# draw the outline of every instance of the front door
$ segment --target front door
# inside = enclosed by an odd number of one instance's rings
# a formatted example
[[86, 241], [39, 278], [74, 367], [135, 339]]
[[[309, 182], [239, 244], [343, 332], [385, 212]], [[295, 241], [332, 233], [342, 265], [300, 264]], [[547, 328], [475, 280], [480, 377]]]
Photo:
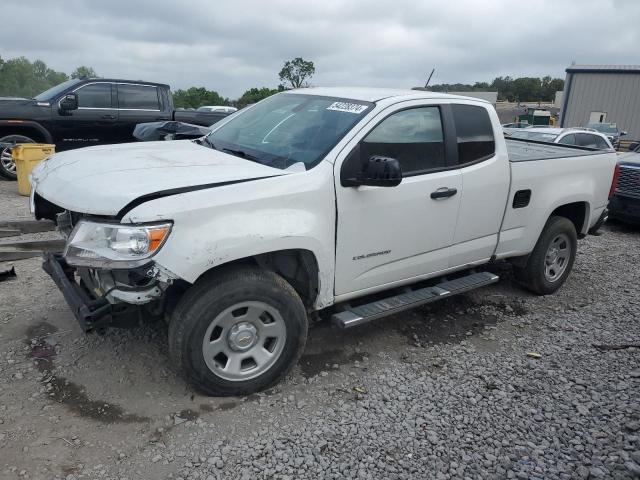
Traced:
[[[375, 121], [377, 125], [357, 143], [342, 162], [339, 157], [336, 162], [337, 232], [335, 294], [340, 295], [375, 288], [379, 288], [419, 277], [426, 277], [448, 268], [450, 251], [455, 230], [462, 188], [462, 177], [459, 169], [449, 169], [447, 162], [448, 150], [443, 127], [442, 106], [422, 106], [417, 102], [406, 102], [403, 109], [380, 114]], [[403, 181], [395, 187], [344, 187], [339, 179], [342, 172], [356, 170], [360, 164], [375, 155], [394, 158], [400, 162], [403, 172]], [[446, 197], [437, 193], [446, 190]]]
[[54, 123], [54, 142], [58, 151], [94, 145], [108, 144], [116, 141], [114, 128], [118, 119], [118, 112], [115, 105], [115, 97], [114, 86], [107, 82], [97, 82], [83, 85], [74, 91], [78, 97], [78, 110], [63, 112], [57, 111], [53, 113], [56, 117]]

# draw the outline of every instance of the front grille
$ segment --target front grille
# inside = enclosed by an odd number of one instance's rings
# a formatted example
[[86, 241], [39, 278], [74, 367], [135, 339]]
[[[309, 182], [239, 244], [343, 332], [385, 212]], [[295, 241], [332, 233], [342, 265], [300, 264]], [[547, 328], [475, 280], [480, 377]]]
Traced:
[[621, 166], [616, 190], [616, 194], [629, 197], [640, 198], [640, 167], [630, 166], [625, 166]]

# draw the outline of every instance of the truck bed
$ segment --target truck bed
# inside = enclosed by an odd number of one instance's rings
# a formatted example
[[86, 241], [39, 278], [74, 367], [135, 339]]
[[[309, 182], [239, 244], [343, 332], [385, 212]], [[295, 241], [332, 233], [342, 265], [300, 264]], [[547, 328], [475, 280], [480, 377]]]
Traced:
[[559, 206], [563, 205], [577, 213], [575, 225], [578, 235], [584, 235], [599, 219], [606, 207], [617, 158], [616, 152], [604, 150], [592, 150], [588, 148], [512, 139], [506, 139], [507, 151], [509, 156], [511, 178], [509, 198], [501, 229], [499, 243], [495, 254], [497, 258], [508, 258], [527, 254], [532, 251], [547, 219]]
[[229, 113], [219, 112], [205, 112], [190, 110], [175, 110], [173, 114], [173, 119], [180, 122], [209, 127], [229, 115]]
[[576, 146], [533, 141], [523, 139], [505, 138], [506, 142], [509, 159], [512, 162], [518, 162], [555, 159], [560, 158], [605, 154], [612, 153], [604, 150], [593, 150], [588, 148]]

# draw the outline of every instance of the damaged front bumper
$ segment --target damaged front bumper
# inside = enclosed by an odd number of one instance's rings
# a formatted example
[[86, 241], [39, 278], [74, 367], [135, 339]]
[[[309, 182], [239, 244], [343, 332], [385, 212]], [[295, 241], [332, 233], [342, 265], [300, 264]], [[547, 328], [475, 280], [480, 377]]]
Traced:
[[[161, 316], [163, 312], [166, 289], [172, 282], [165, 276], [165, 272], [160, 272], [152, 266], [147, 267], [150, 276], [162, 276], [164, 282], [157, 281], [138, 288], [131, 287], [127, 288], [121, 284], [101, 284], [99, 277], [98, 284], [93, 283], [96, 279], [90, 275], [87, 268], [80, 272], [75, 267], [69, 266], [62, 255], [58, 253], [44, 253], [43, 269], [54, 281], [63, 294], [66, 301], [84, 332], [112, 326], [121, 327], [129, 327], [137, 325], [144, 318]], [[76, 281], [76, 272], [80, 278], [80, 282]]]
[[113, 307], [104, 297], [93, 299], [88, 294], [74, 279], [74, 269], [68, 266], [61, 254], [53, 253], [44, 253], [43, 269], [51, 277], [63, 294], [65, 299], [84, 332], [103, 326], [108, 326], [112, 319]]

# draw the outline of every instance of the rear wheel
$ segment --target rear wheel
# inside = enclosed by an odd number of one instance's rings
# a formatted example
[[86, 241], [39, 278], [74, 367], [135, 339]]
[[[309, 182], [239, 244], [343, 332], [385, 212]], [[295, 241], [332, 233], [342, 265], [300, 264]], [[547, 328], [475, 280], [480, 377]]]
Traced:
[[307, 318], [305, 309], [297, 293], [283, 278], [272, 272], [246, 267], [226, 271], [218, 275], [213, 275], [194, 285], [181, 299], [173, 314], [169, 328], [169, 347], [172, 358], [191, 384], [208, 394], [217, 395], [244, 395], [268, 388], [280, 381], [299, 359], [305, 345], [307, 332]]
[[518, 279], [526, 288], [537, 294], [542, 295], [553, 293], [561, 287], [570, 273], [575, 259], [577, 244], [577, 236], [574, 224], [566, 218], [552, 215], [545, 226], [529, 258], [525, 267], [521, 268], [516, 268], [515, 272]]
[[34, 139], [21, 135], [8, 135], [0, 138], [0, 176], [4, 177], [10, 180], [17, 180], [16, 165], [12, 157], [11, 150], [12, 146], [19, 143], [35, 143]]

